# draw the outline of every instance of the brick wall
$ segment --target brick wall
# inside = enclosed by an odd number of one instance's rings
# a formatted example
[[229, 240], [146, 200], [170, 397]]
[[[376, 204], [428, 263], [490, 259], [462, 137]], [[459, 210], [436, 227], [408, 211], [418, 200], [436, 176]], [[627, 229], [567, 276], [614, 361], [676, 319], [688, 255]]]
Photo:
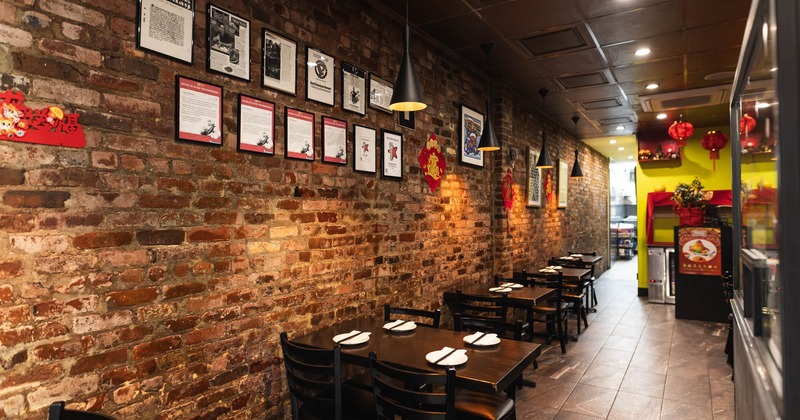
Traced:
[[[266, 26], [297, 40], [301, 63], [306, 44], [393, 81], [401, 55], [401, 19], [374, 2], [341, 1], [214, 2], [252, 20], [251, 83], [205, 72], [205, 1], [195, 1], [195, 65], [188, 66], [135, 49], [135, 0], [0, 0], [0, 88], [24, 91], [29, 108], [55, 105], [80, 114], [88, 142], [83, 150], [0, 141], [0, 417], [41, 418], [49, 402], [65, 399], [71, 407], [105, 412], [124, 418], [284, 418], [288, 416], [278, 339], [280, 330], [296, 335], [345, 319], [379, 312], [385, 303], [438, 309], [442, 291], [460, 283], [481, 281], [521, 264], [537, 263], [579, 242], [604, 250], [607, 213], [607, 164], [601, 156], [581, 147], [585, 180], [571, 184], [568, 210], [524, 208], [520, 198], [511, 213], [513, 229], [507, 236], [499, 191], [501, 171], [507, 166], [500, 153], [488, 159], [484, 171], [457, 164], [458, 103], [481, 109], [488, 92], [481, 72], [424, 35], [412, 31], [412, 52], [430, 107], [416, 116], [417, 130], [400, 129], [393, 116], [369, 109], [366, 118], [342, 112], [338, 103], [332, 108], [304, 100], [304, 69], [300, 66], [296, 98], [259, 88], [261, 28]], [[283, 105], [324, 115], [405, 134], [403, 183], [354, 172], [350, 168], [286, 160], [279, 140], [275, 158], [236, 152], [236, 96], [239, 92], [277, 102], [276, 139], [283, 139]], [[224, 86], [224, 146], [216, 148], [174, 141], [174, 81], [176, 73]], [[568, 157], [578, 143], [572, 136], [541, 117], [528, 102], [507, 88], [493, 90], [502, 141], [521, 149], [513, 174], [524, 183], [524, 146], [541, 140], [534, 133], [544, 125], [551, 131], [553, 156]], [[447, 155], [448, 173], [435, 195], [429, 192], [415, 158], [430, 132], [436, 133]]]

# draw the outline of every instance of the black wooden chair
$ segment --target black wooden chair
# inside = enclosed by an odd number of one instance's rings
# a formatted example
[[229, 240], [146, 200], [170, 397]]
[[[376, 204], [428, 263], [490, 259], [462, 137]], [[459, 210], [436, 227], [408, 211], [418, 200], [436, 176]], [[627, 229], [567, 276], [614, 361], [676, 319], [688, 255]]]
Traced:
[[[587, 309], [589, 305], [589, 300], [587, 291], [590, 287], [590, 281], [587, 279], [581, 279], [576, 281], [565, 281], [562, 295], [562, 299], [570, 305], [570, 309], [576, 316], [576, 322], [577, 334], [581, 334], [581, 320], [583, 321], [584, 327], [588, 328]], [[562, 267], [570, 267], [583, 268], [582, 264], [577, 264], [571, 265], [563, 262]], [[557, 265], [558, 261], [556, 258], [552, 258], [548, 261], [550, 265]]]
[[[416, 318], [415, 320], [416, 325], [434, 328], [439, 328], [441, 315], [441, 310], [430, 311], [410, 308], [393, 307], [388, 304], [384, 304], [384, 320], [388, 322], [396, 319], [391, 315], [404, 315]], [[416, 320], [417, 319], [425, 319], [430, 322], [417, 322]]]
[[514, 401], [504, 396], [487, 394], [464, 390], [455, 390], [456, 368], [450, 367], [443, 373], [410, 371], [379, 361], [376, 355], [373, 351], [370, 355], [370, 363], [377, 418], [393, 420], [397, 417], [404, 419], [441, 420], [463, 419], [468, 420], [488, 420], [515, 419], [515, 408]]
[[496, 296], [487, 296], [467, 294], [458, 289], [457, 294], [458, 313], [468, 317], [498, 320], [503, 321], [507, 321], [507, 299], [505, 295], [499, 294]]
[[[589, 283], [589, 287], [588, 291], [589, 295], [589, 302], [587, 302], [587, 308], [597, 306], [597, 300], [594, 282], [595, 282], [596, 278], [595, 271], [595, 267], [593, 263], [590, 268], [591, 272], [589, 278], [587, 279]], [[573, 251], [569, 251], [569, 255], [575, 254], [579, 254], [587, 256], [597, 256], [597, 251], [585, 252]]]
[[375, 418], [374, 397], [370, 392], [354, 387], [344, 386], [342, 382], [341, 361], [341, 349], [338, 345], [332, 350], [311, 348], [298, 345], [289, 341], [286, 332], [281, 332], [280, 338], [292, 408], [292, 416], [293, 420], [358, 419]]
[[569, 305], [563, 301], [562, 296], [564, 284], [562, 273], [529, 273], [524, 270], [520, 272], [514, 272], [514, 278], [516, 282], [531, 287], [549, 287], [555, 289], [555, 296], [546, 302], [532, 306], [526, 310], [526, 321], [530, 326], [530, 335], [535, 335], [534, 329], [535, 323], [545, 323], [547, 328], [546, 339], [548, 345], [551, 341], [554, 332], [559, 340], [562, 353], [566, 353], [567, 330], [565, 313]]
[[68, 409], [65, 408], [65, 402], [59, 401], [60, 402], [55, 402], [50, 405], [49, 410], [48, 420], [114, 420], [114, 418], [103, 414], [85, 411]]

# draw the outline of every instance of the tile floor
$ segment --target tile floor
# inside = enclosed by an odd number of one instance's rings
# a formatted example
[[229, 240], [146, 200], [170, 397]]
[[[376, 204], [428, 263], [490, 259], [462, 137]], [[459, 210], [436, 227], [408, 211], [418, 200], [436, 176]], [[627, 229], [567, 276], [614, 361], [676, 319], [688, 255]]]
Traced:
[[[579, 337], [579, 342], [568, 342], [566, 355], [562, 355], [557, 341], [543, 349], [538, 370], [529, 369], [524, 376], [537, 380], [537, 388], [523, 388], [517, 395], [517, 419], [733, 419], [733, 382], [724, 349], [727, 336], [726, 325], [674, 319], [674, 305], [649, 304], [646, 298], [637, 297], [636, 258], [617, 262], [595, 282], [598, 298], [597, 313], [589, 313], [589, 326]], [[570, 320], [570, 330], [575, 333], [574, 314]]]

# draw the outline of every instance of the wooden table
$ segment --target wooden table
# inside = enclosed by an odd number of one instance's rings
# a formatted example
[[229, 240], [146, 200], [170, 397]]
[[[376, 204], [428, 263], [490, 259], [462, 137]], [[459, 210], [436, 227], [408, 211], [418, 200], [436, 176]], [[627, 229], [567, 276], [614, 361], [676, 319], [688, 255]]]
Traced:
[[594, 276], [594, 269], [596, 264], [602, 261], [603, 257], [599, 256], [583, 255], [578, 260], [570, 259], [566, 259], [562, 257], [556, 258], [559, 263], [570, 264], [575, 264], [580, 265], [584, 268], [589, 268], [592, 272], [592, 276]]
[[468, 360], [464, 365], [456, 366], [457, 374], [457, 386], [487, 393], [494, 393], [505, 389], [513, 399], [515, 388], [512, 384], [522, 373], [542, 352], [539, 344], [503, 339], [497, 346], [481, 347], [469, 345], [462, 340], [468, 333], [422, 327], [418, 326], [415, 330], [408, 332], [387, 332], [382, 327], [386, 322], [382, 319], [358, 319], [340, 323], [317, 331], [301, 337], [289, 337], [293, 342], [317, 348], [333, 349], [333, 336], [355, 330], [372, 332], [369, 342], [354, 346], [342, 345], [342, 359], [347, 362], [364, 366], [369, 366], [369, 353], [375, 351], [380, 360], [396, 364], [406, 368], [424, 371], [444, 371], [444, 367], [436, 366], [426, 361], [425, 355], [446, 346], [453, 348], [466, 348]]
[[[585, 268], [572, 268], [566, 267], [560, 270], [562, 273], [564, 281], [575, 282], [582, 280], [588, 277], [592, 270]], [[535, 271], [538, 272], [538, 270]]]
[[[510, 292], [506, 294], [509, 306], [525, 308], [533, 306], [546, 300], [555, 293], [554, 289], [543, 287], [521, 287], [523, 288], [514, 289]], [[474, 284], [459, 288], [463, 293], [480, 296], [489, 296], [493, 297], [503, 295], [488, 290], [495, 285], [481, 284]], [[448, 306], [452, 314], [459, 313], [457, 305], [457, 290], [453, 290], [444, 292], [444, 301]]]

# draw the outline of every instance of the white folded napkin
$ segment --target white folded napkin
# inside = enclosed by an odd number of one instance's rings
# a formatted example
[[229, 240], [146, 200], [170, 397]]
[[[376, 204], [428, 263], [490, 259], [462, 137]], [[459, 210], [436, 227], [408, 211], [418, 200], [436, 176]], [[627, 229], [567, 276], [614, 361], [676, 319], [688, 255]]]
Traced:
[[499, 285], [499, 287], [506, 288], [519, 288], [523, 287], [522, 285], [515, 283], [504, 283]]
[[572, 254], [569, 256], [573, 257], [577, 257], [579, 258], [583, 256], [582, 254]]
[[416, 325], [414, 321], [408, 321], [400, 319], [398, 319], [398, 320], [387, 323], [383, 325], [384, 330], [385, 329], [391, 329], [393, 328], [402, 326], [404, 328], [413, 328], [411, 327]]
[[437, 359], [434, 363], [441, 365], [445, 365], [452, 364], [451, 360], [452, 360], [460, 355], [466, 355], [466, 349], [460, 349], [456, 350], [443, 359], [441, 360], [437, 360], [439, 358], [453, 350], [454, 349], [446, 346], [439, 351]]
[[369, 336], [372, 332], [364, 332], [357, 330], [353, 330], [350, 332], [345, 334], [344, 337], [337, 339], [333, 340], [338, 344], [346, 344], [354, 339], [361, 339], [365, 336]]
[[510, 292], [513, 290], [509, 287], [506, 287], [501, 286], [497, 287], [493, 287], [489, 289], [492, 292], [498, 292], [503, 293]]
[[[466, 337], [470, 344], [480, 344], [484, 342], [494, 342], [498, 335], [494, 333], [488, 333], [482, 336], [483, 332], [477, 332], [473, 334]], [[480, 339], [477, 338], [480, 337]]]

